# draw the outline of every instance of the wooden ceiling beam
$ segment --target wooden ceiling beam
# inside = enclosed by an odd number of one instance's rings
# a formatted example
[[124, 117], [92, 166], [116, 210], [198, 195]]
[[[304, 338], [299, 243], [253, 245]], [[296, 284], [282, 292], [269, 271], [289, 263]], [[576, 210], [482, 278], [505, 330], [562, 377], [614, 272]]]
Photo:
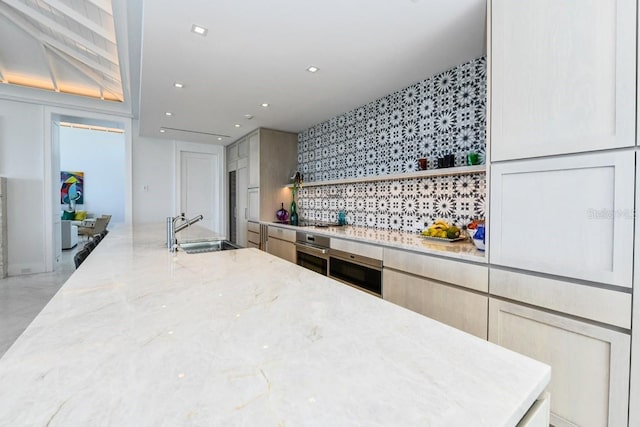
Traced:
[[83, 14], [68, 6], [64, 3], [58, 0], [39, 0], [57, 10], [74, 21], [106, 40], [115, 45], [117, 44], [116, 41], [115, 34], [107, 29], [99, 25], [85, 16]]
[[3, 0], [4, 3], [21, 12], [40, 24], [60, 34], [70, 40], [100, 56], [114, 64], [119, 65], [117, 56], [97, 46], [91, 41], [85, 39], [61, 25], [55, 21], [44, 15], [39, 11], [23, 3], [19, 0]]

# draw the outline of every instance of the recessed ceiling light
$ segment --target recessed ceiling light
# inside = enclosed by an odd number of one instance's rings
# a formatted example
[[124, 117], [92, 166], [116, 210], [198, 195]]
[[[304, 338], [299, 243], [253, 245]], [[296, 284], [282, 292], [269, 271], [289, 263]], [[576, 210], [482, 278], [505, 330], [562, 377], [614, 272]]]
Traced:
[[237, 128], [242, 127], [240, 126], [242, 125], [238, 124], [233, 125]]
[[314, 73], [318, 71], [319, 69], [319, 68], [315, 66], [311, 66], [306, 69], [309, 72]]
[[244, 117], [249, 120], [251, 120], [253, 117], [253, 115], [249, 114], [245, 114]]
[[269, 107], [269, 104], [267, 103], [262, 103], [261, 106], [265, 108]]
[[222, 140], [222, 137], [219, 137], [217, 138], [219, 142], [220, 141]]
[[178, 82], [174, 82], [174, 87], [177, 88], [182, 88], [184, 87], [183, 83]]
[[165, 115], [167, 116], [171, 116], [174, 114], [171, 112], [165, 112]]
[[206, 36], [208, 29], [205, 28], [195, 24], [193, 25], [192, 26], [191, 31], [196, 34], [203, 36]]
[[165, 133], [165, 129], [160, 129], [160, 133]]

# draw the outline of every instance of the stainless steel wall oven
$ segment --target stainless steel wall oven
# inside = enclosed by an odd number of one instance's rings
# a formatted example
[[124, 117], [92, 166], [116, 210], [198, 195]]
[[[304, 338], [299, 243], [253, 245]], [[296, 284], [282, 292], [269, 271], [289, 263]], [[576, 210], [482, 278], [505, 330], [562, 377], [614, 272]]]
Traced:
[[353, 286], [380, 297], [382, 296], [382, 261], [333, 249], [330, 250], [329, 272], [329, 277]]
[[329, 269], [329, 254], [330, 238], [322, 236], [318, 236], [311, 233], [297, 231], [296, 237], [297, 264], [301, 266], [326, 276]]

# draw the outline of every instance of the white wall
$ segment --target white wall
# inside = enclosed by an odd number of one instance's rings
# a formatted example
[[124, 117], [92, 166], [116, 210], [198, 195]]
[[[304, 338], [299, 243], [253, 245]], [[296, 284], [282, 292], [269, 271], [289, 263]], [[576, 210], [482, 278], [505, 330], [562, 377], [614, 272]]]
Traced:
[[7, 190], [7, 203], [8, 275], [17, 275], [45, 271], [44, 238], [44, 160], [43, 156], [44, 120], [44, 106], [0, 100], [0, 176], [8, 177]]
[[138, 121], [133, 121], [134, 132], [132, 152], [133, 160], [132, 194], [133, 200], [133, 223], [163, 222], [167, 216], [175, 215], [174, 211], [175, 199], [175, 176], [174, 158], [175, 142], [166, 140], [147, 138], [138, 136]]
[[[51, 211], [45, 211], [45, 146], [50, 146], [50, 142], [44, 140], [52, 134], [45, 127], [50, 125], [47, 116], [48, 106], [0, 99], [0, 175], [8, 178], [7, 198], [8, 246], [8, 275], [16, 275], [43, 272], [47, 269], [46, 240], [46, 233], [51, 231]], [[176, 205], [176, 192], [175, 165], [177, 142], [137, 137], [137, 123], [134, 123], [132, 139], [132, 196], [133, 200], [132, 219], [133, 223], [164, 222], [166, 216], [175, 215]], [[77, 116], [81, 116], [81, 110], [68, 111], [61, 107], [61, 113]], [[220, 170], [224, 176], [223, 159]], [[111, 121], [117, 121], [116, 116], [111, 116]], [[90, 117], [97, 113], [86, 113]], [[88, 187], [87, 192], [93, 191]]]
[[[76, 205], [76, 210], [85, 210], [97, 217], [103, 214], [111, 214], [111, 223], [120, 223], [125, 221], [125, 139], [123, 134], [108, 132], [66, 127], [60, 127], [60, 171], [84, 171], [84, 203]], [[61, 210], [66, 208], [67, 204], [61, 204]]]

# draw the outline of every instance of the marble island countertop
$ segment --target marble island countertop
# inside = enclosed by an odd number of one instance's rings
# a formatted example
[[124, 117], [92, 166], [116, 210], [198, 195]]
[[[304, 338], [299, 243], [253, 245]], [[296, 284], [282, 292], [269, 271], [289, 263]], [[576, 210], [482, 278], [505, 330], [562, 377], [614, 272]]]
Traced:
[[367, 243], [446, 257], [481, 263], [486, 263], [485, 253], [477, 249], [470, 240], [450, 242], [424, 238], [417, 233], [374, 229], [349, 225], [337, 227], [293, 226], [275, 222], [261, 221], [259, 223], [291, 229], [298, 231], [308, 231], [315, 234]]
[[112, 230], [0, 360], [0, 426], [207, 426], [230, 425], [275, 426], [416, 426], [515, 426], [549, 382], [550, 367], [252, 248], [203, 254], [168, 253], [163, 224]]

